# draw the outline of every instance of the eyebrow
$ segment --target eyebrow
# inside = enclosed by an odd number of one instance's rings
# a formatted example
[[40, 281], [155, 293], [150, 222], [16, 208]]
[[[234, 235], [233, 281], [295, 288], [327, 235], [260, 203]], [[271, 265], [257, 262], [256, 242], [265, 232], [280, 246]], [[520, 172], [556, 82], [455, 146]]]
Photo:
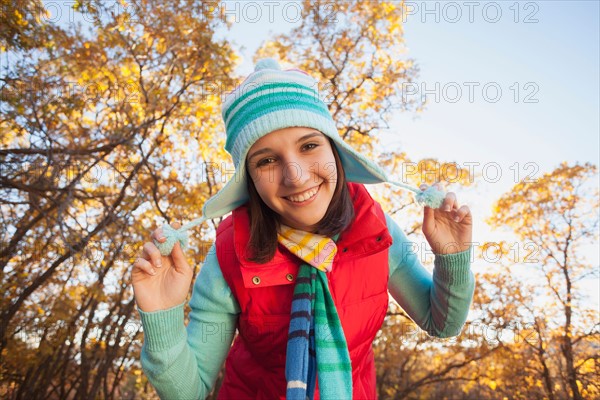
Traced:
[[[325, 135], [320, 132], [312, 132], [299, 138], [296, 143], [299, 143], [313, 137], [325, 137], [323, 136]], [[248, 157], [248, 161], [249, 161], [256, 156], [265, 153], [272, 151], [272, 149], [267, 147], [256, 151]]]

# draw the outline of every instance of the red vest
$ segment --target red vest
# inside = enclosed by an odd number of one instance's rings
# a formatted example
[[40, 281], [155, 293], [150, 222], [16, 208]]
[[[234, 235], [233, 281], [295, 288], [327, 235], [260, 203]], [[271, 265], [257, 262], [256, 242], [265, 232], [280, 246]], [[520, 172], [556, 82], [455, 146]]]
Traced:
[[[236, 338], [226, 360], [226, 372], [219, 394], [219, 399], [284, 399], [286, 390], [285, 369], [287, 338], [294, 284], [301, 261], [287, 251], [284, 246], [279, 246], [272, 261], [265, 264], [258, 264], [246, 260], [244, 256], [249, 237], [249, 220], [248, 209], [245, 205], [238, 208], [221, 223], [217, 231], [216, 247], [218, 260], [224, 276], [240, 306], [241, 311], [238, 323], [239, 334]], [[347, 342], [352, 363], [353, 399], [376, 399], [375, 369], [372, 343], [383, 322], [388, 306], [388, 249], [392, 241], [386, 225], [384, 214], [379, 204], [373, 200], [362, 184], [347, 183], [355, 210], [355, 219], [350, 227], [343, 231], [337, 242], [338, 249], [332, 271], [327, 274], [330, 291], [336, 306]], [[317, 389], [314, 398], [319, 398]]]

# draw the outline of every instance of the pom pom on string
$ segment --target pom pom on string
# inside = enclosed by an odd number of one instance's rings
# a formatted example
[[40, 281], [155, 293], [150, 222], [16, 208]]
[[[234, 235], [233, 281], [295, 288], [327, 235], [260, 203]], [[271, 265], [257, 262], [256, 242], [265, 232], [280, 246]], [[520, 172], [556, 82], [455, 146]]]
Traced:
[[167, 239], [162, 243], [154, 239], [153, 241], [159, 250], [162, 256], [166, 256], [170, 255], [175, 245], [175, 243], [179, 241], [182, 249], [185, 250], [187, 247], [188, 240], [188, 236], [187, 231], [179, 229], [173, 229], [169, 224], [163, 224], [162, 229], [163, 236]]
[[439, 208], [442, 204], [446, 194], [444, 192], [433, 186], [429, 186], [425, 191], [420, 190], [416, 195], [416, 201], [420, 204], [425, 205], [432, 208]]
[[182, 250], [186, 250], [188, 243], [188, 230], [198, 225], [200, 225], [206, 220], [204, 217], [200, 217], [184, 225], [178, 229], [173, 228], [168, 224], [164, 224], [162, 227], [162, 232], [166, 240], [162, 243], [154, 239], [153, 242], [157, 247], [162, 255], [166, 256], [170, 255], [176, 243], [179, 242]]
[[417, 203], [427, 206], [431, 208], [438, 208], [441, 206], [446, 195], [446, 193], [434, 186], [430, 186], [424, 191], [399, 182], [389, 181], [393, 185], [409, 190], [416, 194], [416, 199]]

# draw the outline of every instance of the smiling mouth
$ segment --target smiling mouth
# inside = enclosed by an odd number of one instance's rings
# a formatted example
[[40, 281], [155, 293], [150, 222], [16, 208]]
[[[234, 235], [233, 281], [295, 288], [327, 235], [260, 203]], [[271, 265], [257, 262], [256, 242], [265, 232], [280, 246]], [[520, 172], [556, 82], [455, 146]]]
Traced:
[[309, 200], [315, 196], [318, 192], [320, 188], [320, 184], [319, 186], [309, 189], [299, 194], [283, 197], [286, 199], [292, 202], [296, 203], [300, 203]]

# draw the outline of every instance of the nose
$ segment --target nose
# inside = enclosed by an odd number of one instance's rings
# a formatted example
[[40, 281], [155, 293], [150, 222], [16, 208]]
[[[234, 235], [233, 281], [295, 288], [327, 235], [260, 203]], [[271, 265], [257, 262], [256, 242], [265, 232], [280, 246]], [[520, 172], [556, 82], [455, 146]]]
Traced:
[[296, 187], [302, 187], [306, 186], [306, 182], [310, 179], [311, 173], [308, 165], [297, 160], [290, 160], [285, 163], [283, 170], [283, 183], [285, 186]]

